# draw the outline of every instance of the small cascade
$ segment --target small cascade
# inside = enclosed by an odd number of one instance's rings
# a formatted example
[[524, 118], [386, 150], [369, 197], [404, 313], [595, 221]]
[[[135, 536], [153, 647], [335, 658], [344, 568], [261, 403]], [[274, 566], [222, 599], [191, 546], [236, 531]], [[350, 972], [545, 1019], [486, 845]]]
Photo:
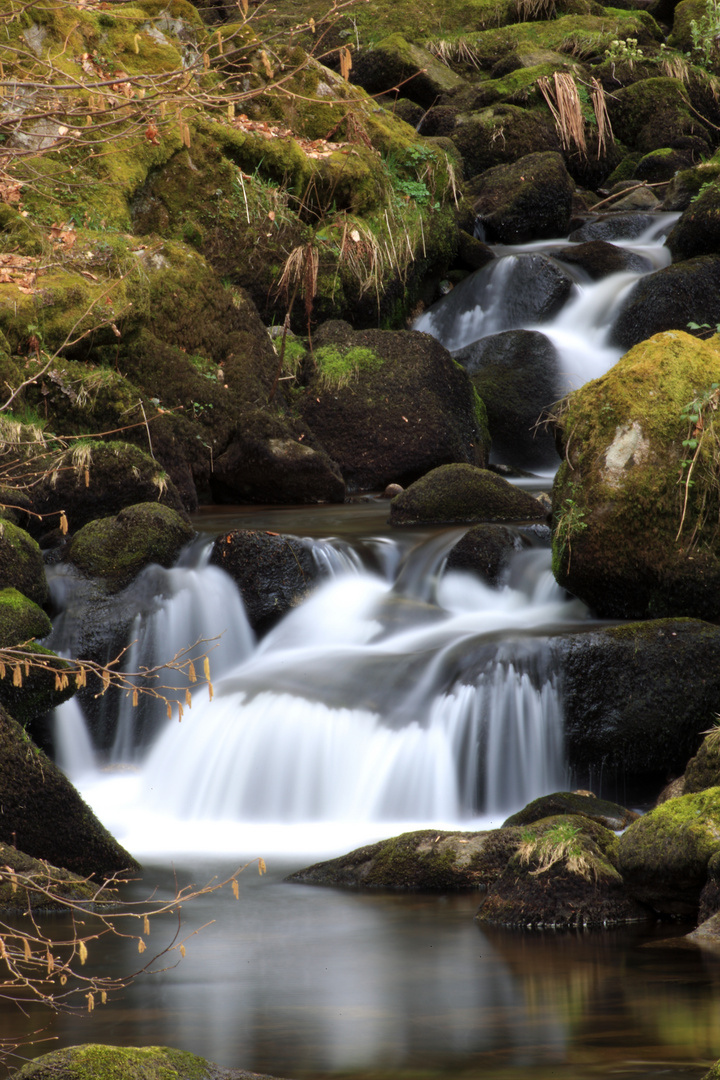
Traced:
[[81, 783], [83, 779], [96, 771], [98, 762], [81, 708], [75, 697], [71, 698], [55, 709], [55, 727], [54, 738], [56, 762], [72, 781]]

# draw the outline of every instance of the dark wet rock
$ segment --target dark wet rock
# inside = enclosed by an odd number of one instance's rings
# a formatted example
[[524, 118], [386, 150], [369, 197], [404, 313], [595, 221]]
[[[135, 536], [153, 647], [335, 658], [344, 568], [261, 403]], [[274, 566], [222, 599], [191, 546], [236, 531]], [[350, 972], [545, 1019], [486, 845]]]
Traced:
[[673, 228], [667, 239], [667, 245], [672, 253], [675, 262], [712, 254], [717, 255], [720, 251], [720, 182], [711, 183], [704, 191], [699, 191]]
[[707, 879], [700, 895], [700, 900], [697, 919], [699, 923], [703, 923], [720, 912], [720, 851], [716, 851], [709, 860], [707, 870]]
[[[438, 304], [429, 309], [419, 326], [424, 326], [426, 316], [430, 319], [434, 333], [454, 349], [460, 346], [452, 344], [458, 337], [457, 326], [479, 307], [488, 306], [488, 291], [492, 290], [492, 301], [502, 324], [512, 327], [549, 321], [557, 314], [570, 296], [573, 286], [573, 279], [557, 260], [540, 253], [522, 253], [509, 260], [498, 260], [471, 275], [459, 284]], [[467, 341], [465, 329], [462, 336]]]
[[360, 49], [353, 58], [353, 81], [360, 85], [371, 94], [388, 92], [389, 88], [403, 84], [403, 95], [427, 108], [434, 104], [440, 95], [458, 90], [465, 85], [465, 81], [449, 67], [419, 45], [408, 42], [401, 34], [397, 33], [378, 42], [374, 47]]
[[494, 457], [518, 468], [543, 467], [557, 463], [557, 452], [553, 435], [539, 426], [543, 412], [561, 397], [561, 373], [556, 349], [545, 335], [537, 331], [511, 330], [503, 333], [490, 335], [452, 354], [465, 367], [486, 407]]
[[637, 813], [610, 801], [598, 798], [593, 793], [577, 792], [558, 792], [540, 797], [534, 800], [521, 810], [507, 818], [502, 827], [527, 825], [547, 817], [571, 814], [587, 818], [613, 831], [622, 830], [639, 817]]
[[9, 521], [3, 521], [0, 525], [0, 589], [16, 588], [31, 600], [41, 606], [48, 602], [48, 590], [42, 554], [36, 541], [25, 531]]
[[316, 864], [290, 875], [287, 881], [311, 884], [374, 888], [439, 890], [458, 889], [485, 890], [499, 876], [516, 847], [520, 837], [520, 830], [508, 829], [485, 832], [454, 833], [431, 830], [406, 833], [394, 838], [362, 847], [341, 857]]
[[468, 530], [448, 554], [446, 565], [448, 570], [459, 570], [473, 573], [489, 584], [499, 586], [513, 554], [530, 546], [530, 539], [518, 530], [495, 524], [482, 524]]
[[642, 278], [625, 301], [611, 332], [612, 343], [627, 349], [663, 331], [674, 330], [687, 330], [690, 322], [715, 324], [720, 321], [720, 255], [707, 255], [675, 264]]
[[639, 187], [635, 186], [628, 190], [627, 194], [615, 202], [613, 208], [616, 212], [639, 211], [649, 211], [659, 209], [661, 205], [660, 200], [654, 192], [644, 185]]
[[[509, 104], [493, 104], [488, 107], [460, 112], [442, 105], [430, 110], [422, 126], [423, 134], [444, 134], [449, 136], [462, 157], [466, 177], [473, 178], [495, 166], [516, 161], [520, 157], [538, 153], [561, 151], [561, 145], [554, 125], [549, 117], [532, 110]], [[468, 195], [473, 196], [472, 179], [468, 186]]]
[[237, 530], [218, 537], [213, 546], [210, 563], [223, 569], [232, 577], [240, 590], [250, 623], [255, 631], [262, 634], [274, 626], [287, 611], [296, 606], [304, 599], [320, 575], [308, 544], [295, 537], [251, 530]]
[[608, 108], [614, 135], [630, 149], [634, 149], [646, 154], [662, 146], [686, 151], [694, 149], [698, 156], [711, 151], [712, 137], [688, 102], [687, 91], [681, 80], [662, 76], [645, 79], [614, 91], [608, 98]]
[[354, 333], [347, 323], [332, 322], [320, 327], [314, 338], [315, 367], [309, 385], [297, 404], [303, 421], [337, 463], [350, 490], [382, 490], [390, 482], [406, 485], [437, 466], [452, 462], [485, 465], [489, 446], [485, 410], [464, 370], [454, 362], [445, 348], [431, 336], [414, 332], [364, 331]]
[[[4, 871], [10, 870], [22, 876], [27, 885], [14, 882], [5, 871], [0, 879], [0, 911], [26, 914], [29, 904], [34, 911], [46, 912], [67, 911], [63, 904], [63, 900], [91, 902], [97, 893], [97, 884], [63, 868], [53, 866], [42, 860], [34, 859], [9, 844], [0, 842], [0, 862]], [[118, 897], [115, 890], [105, 890], [103, 900], [111, 902]], [[46, 893], [59, 897], [60, 901], [52, 901]], [[33, 883], [37, 883], [37, 890], [32, 887]]]
[[720, 849], [720, 788], [711, 788], [705, 791], [670, 800], [655, 808], [631, 825], [620, 838], [618, 844], [618, 866], [628, 887], [634, 896], [660, 913], [673, 916], [695, 917], [699, 908], [701, 892], [707, 881], [709, 861]]
[[115, 1080], [276, 1080], [266, 1076], [237, 1069], [224, 1068], [184, 1050], [156, 1046], [122, 1047], [103, 1044], [84, 1044], [53, 1051], [32, 1060], [15, 1074], [18, 1080], [106, 1080], [111, 1077]]
[[621, 791], [630, 785], [657, 790], [668, 775], [679, 775], [701, 740], [701, 733], [711, 725], [720, 695], [720, 627], [696, 620], [670, 619], [631, 623], [556, 637], [551, 644], [553, 663], [559, 671], [563, 687], [566, 747], [570, 766], [583, 785]]
[[537, 500], [488, 470], [479, 469], [469, 465], [446, 465], [431, 471], [391, 501], [389, 521], [391, 525], [444, 524], [460, 524], [487, 521], [542, 520], [547, 516], [546, 511]]
[[661, 183], [672, 180], [678, 172], [686, 169], [692, 166], [692, 155], [687, 151], [667, 147], [655, 150], [643, 156], [636, 166], [634, 176], [636, 180], [651, 183]]
[[135, 859], [119, 845], [94, 815], [59, 768], [30, 740], [19, 724], [0, 706], [0, 841], [14, 846], [36, 859], [41, 859], [84, 876], [94, 874], [103, 879], [126, 869], [136, 869], [138, 865]]
[[499, 165], [488, 170], [474, 180], [471, 186], [474, 210], [482, 222], [489, 240], [506, 244], [516, 244], [564, 235], [568, 231], [571, 215], [574, 184], [567, 171], [562, 155], [558, 153], [537, 153], [522, 157], [511, 164]]
[[462, 267], [471, 270], [480, 269], [495, 259], [495, 255], [490, 246], [486, 243], [462, 229], [458, 233], [458, 248], [456, 263]]
[[555, 426], [564, 460], [556, 476], [553, 494], [554, 531], [553, 569], [559, 583], [586, 602], [599, 616], [613, 618], [653, 618], [685, 616], [714, 620], [720, 618], [720, 538], [717, 527], [720, 499], [713, 466], [705, 466], [711, 440], [707, 440], [699, 449], [683, 517], [684, 489], [679, 483], [689, 430], [683, 409], [719, 380], [720, 353], [714, 340], [703, 341], [679, 331], [660, 333], [636, 346], [602, 377], [586, 384], [565, 399]]
[[228, 448], [216, 459], [210, 483], [215, 501], [223, 503], [294, 503], [301, 504], [345, 501], [345, 485], [337, 464], [317, 445], [307, 427], [272, 415], [261, 409], [244, 416], [230, 440]]
[[608, 242], [625, 239], [635, 239], [646, 231], [657, 219], [649, 214], [606, 214], [587, 222], [577, 229], [570, 233], [568, 239], [573, 242], [582, 243], [599, 240]]
[[93, 443], [84, 454], [73, 454], [70, 450], [59, 463], [56, 476], [45, 479], [32, 490], [33, 508], [40, 514], [52, 515], [42, 523], [33, 523], [29, 528], [43, 532], [57, 525], [57, 512], [64, 509], [71, 533], [97, 518], [112, 516], [127, 506], [145, 502], [158, 502], [184, 515], [183, 504], [173, 483], [157, 463], [139, 448], [124, 442]]
[[86, 576], [103, 579], [110, 591], [119, 591], [127, 586], [143, 568], [152, 563], [168, 568], [174, 564], [181, 550], [194, 537], [194, 530], [177, 512], [154, 501], [126, 507], [115, 516], [89, 522], [72, 538], [65, 558]]
[[603, 240], [593, 240], [557, 250], [554, 255], [563, 262], [578, 266], [586, 272], [593, 281], [599, 280], [613, 273], [631, 271], [629, 272], [645, 273], [653, 269], [649, 259]]
[[543, 819], [522, 829], [517, 849], [501, 875], [491, 886], [476, 916], [479, 921], [503, 926], [527, 929], [575, 929], [618, 925], [651, 919], [652, 913], [630, 895], [617, 868], [617, 839], [611, 831], [583, 817], [572, 815], [561, 815]]

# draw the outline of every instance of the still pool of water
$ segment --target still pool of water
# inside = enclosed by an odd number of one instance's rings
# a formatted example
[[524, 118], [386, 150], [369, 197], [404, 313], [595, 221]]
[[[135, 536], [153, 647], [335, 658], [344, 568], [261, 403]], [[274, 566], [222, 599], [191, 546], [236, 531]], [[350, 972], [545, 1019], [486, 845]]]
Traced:
[[[21, 1053], [33, 1056], [58, 1046], [93, 1041], [124, 1045], [169, 1045], [189, 1050], [219, 1063], [283, 1077], [481, 1077], [485, 1080], [514, 1080], [521, 1078], [665, 1077], [676, 1080], [702, 1077], [710, 1062], [720, 1056], [720, 959], [666, 940], [678, 930], [635, 928], [599, 933], [521, 933], [482, 928], [474, 919], [478, 894], [431, 895], [337, 890], [284, 883], [284, 875], [301, 864], [270, 858], [267, 875], [260, 877], [254, 864], [241, 874], [239, 901], [228, 887], [183, 908], [185, 932], [215, 920], [187, 943], [187, 955], [176, 968], [140, 980], [91, 1016], [49, 1018], [32, 1010], [27, 1020], [4, 1006], [0, 1031], [4, 1036], [43, 1027], [47, 1041]], [[119, 976], [137, 968], [138, 958], [135, 941], [91, 948], [88, 968]], [[173, 870], [159, 865], [146, 867], [143, 881], [128, 887], [131, 897], [145, 898], [151, 885], [164, 895], [173, 890]], [[214, 861], [176, 869], [181, 884], [231, 872], [236, 866]], [[154, 923], [149, 944], [156, 947], [171, 938], [175, 922], [168, 917], [163, 926]]]

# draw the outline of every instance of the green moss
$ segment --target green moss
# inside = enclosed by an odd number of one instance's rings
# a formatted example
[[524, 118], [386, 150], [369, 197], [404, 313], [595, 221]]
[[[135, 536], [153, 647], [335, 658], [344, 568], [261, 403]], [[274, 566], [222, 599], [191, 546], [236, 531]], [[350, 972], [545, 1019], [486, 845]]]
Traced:
[[0, 522], [0, 588], [17, 588], [29, 599], [40, 605], [46, 604], [48, 597], [48, 588], [46, 580], [42, 555], [36, 542], [22, 529], [6, 519]]
[[13, 587], [6, 587], [0, 590], [0, 648], [21, 644], [33, 638], [42, 638], [48, 635], [53, 627], [50, 620], [42, 609]]
[[187, 1052], [165, 1047], [119, 1047], [95, 1044], [86, 1044], [52, 1052], [35, 1059], [18, 1072], [18, 1080], [44, 1080], [52, 1075], [60, 1080], [72, 1078], [84, 1080], [137, 1080], [139, 1075], [145, 1080], [209, 1080], [216, 1068], [204, 1059]]
[[321, 346], [315, 351], [314, 358], [323, 383], [329, 389], [336, 389], [347, 385], [358, 377], [361, 372], [370, 372], [383, 366], [384, 360], [371, 349], [360, 347], [343, 348], [336, 345]]

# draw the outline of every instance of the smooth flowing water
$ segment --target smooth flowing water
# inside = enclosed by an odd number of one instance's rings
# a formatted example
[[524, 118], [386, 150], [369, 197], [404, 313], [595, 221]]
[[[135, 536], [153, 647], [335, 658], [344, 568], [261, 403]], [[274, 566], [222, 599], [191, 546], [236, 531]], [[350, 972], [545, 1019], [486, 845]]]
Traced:
[[[476, 828], [496, 825], [531, 798], [569, 783], [563, 752], [562, 689], [548, 663], [545, 642], [559, 630], [588, 626], [587, 610], [557, 589], [536, 530], [532, 547], [516, 557], [500, 590], [445, 568], [446, 555], [463, 530], [386, 531], [386, 504], [372, 502], [339, 508], [209, 510], [198, 516], [198, 527], [212, 534], [249, 526], [305, 536], [322, 577], [319, 587], [258, 643], [250, 632], [235, 584], [207, 563], [207, 548], [197, 544], [171, 572], [150, 567], [134, 585], [133, 664], [152, 663], [199, 638], [223, 637], [211, 657], [215, 695], [200, 687], [181, 724], [146, 709], [141, 722], [124, 706], [113, 720], [113, 736], [100, 754], [75, 703], [58, 710], [56, 743], [59, 759], [109, 829], [146, 865], [143, 882], [131, 887], [134, 896], [172, 891], [173, 875], [198, 882], [261, 854], [269, 864], [267, 877], [244, 871], [239, 904], [226, 888], [187, 910], [189, 927], [216, 920], [194, 940], [181, 966], [138, 983], [86, 1023], [78, 1018], [55, 1018], [46, 1033], [64, 1045], [87, 1040], [179, 1046], [224, 1064], [282, 1076], [458, 1074], [491, 1078], [633, 1076], [699, 1077], [720, 1053], [720, 972], [715, 957], [657, 943], [668, 929], [575, 934], [489, 932], [472, 921], [478, 897], [349, 892], [286, 884], [283, 875], [314, 860], [419, 826]], [[600, 374], [618, 358], [606, 344], [614, 309], [638, 275], [617, 275], [593, 285], [576, 274], [574, 293], [555, 321], [540, 327], [562, 353], [569, 384]], [[528, 252], [512, 252], [469, 280], [464, 313], [443, 329], [443, 315], [431, 310], [418, 328], [434, 332], [454, 348], [511, 326], [533, 326], [507, 299]], [[83, 618], [83, 588], [73, 575], [56, 568], [50, 585], [62, 612], [51, 644], [72, 653]], [[89, 959], [112, 974], [137, 967], [134, 941]], [[654, 232], [628, 244], [657, 267], [667, 260], [656, 234], [670, 226], [666, 215]], [[5, 1031], [19, 1032], [17, 1018], [1, 1013]], [[40, 1023], [31, 1010], [26, 1031]]]

